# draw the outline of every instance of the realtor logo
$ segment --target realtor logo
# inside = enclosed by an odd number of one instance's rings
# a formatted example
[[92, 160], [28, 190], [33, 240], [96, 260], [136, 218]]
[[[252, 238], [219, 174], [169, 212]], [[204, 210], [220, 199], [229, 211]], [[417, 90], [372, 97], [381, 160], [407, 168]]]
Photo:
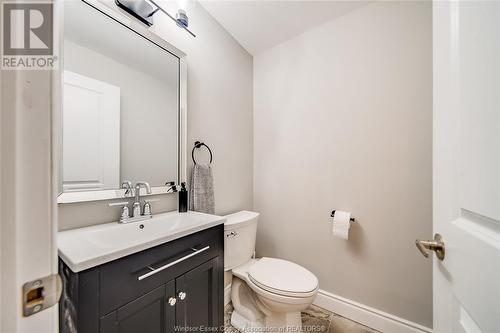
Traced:
[[3, 2], [2, 7], [2, 54], [1, 65], [2, 69], [54, 69], [56, 58], [54, 54], [53, 8], [53, 3], [47, 2]]

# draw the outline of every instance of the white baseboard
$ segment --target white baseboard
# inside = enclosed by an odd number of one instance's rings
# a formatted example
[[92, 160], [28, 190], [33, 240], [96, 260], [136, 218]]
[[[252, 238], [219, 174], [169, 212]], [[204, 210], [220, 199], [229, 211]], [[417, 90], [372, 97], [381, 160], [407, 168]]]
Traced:
[[320, 289], [316, 298], [313, 304], [364, 325], [385, 333], [431, 333], [432, 329], [421, 325], [390, 314], [350, 300], [333, 294]]
[[230, 300], [231, 290], [231, 283], [224, 288], [224, 308], [228, 303], [229, 305]]

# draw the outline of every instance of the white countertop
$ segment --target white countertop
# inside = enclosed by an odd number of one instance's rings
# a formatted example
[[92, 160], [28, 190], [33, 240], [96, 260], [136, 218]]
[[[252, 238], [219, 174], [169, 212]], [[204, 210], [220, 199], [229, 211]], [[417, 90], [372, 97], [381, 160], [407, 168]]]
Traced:
[[[225, 223], [225, 217], [194, 212], [184, 213], [173, 212], [157, 214], [150, 220], [125, 224], [120, 224], [116, 222], [58, 232], [58, 251], [61, 258], [73, 272], [79, 272], [167, 242]], [[144, 226], [141, 230], [140, 225]]]

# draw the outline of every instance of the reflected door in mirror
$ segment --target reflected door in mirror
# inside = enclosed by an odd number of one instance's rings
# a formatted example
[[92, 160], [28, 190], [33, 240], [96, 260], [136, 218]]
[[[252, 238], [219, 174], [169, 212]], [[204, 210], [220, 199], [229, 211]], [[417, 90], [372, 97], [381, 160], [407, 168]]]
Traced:
[[114, 188], [118, 188], [120, 184], [119, 174], [120, 164], [120, 88], [110, 84], [68, 71], [64, 71], [64, 80], [63, 123], [63, 188], [64, 192], [73, 191], [100, 190]]

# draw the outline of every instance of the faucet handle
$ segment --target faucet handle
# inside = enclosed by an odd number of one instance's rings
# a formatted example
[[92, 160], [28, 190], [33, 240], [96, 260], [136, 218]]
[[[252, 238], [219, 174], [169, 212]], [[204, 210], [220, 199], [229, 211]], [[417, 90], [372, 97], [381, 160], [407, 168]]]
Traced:
[[173, 193], [178, 192], [178, 187], [180, 187], [180, 185], [176, 185], [174, 180], [169, 182], [166, 182], [165, 184], [167, 187], [166, 193]]
[[161, 200], [157, 198], [153, 199], [150, 199], [144, 200], [143, 213], [143, 215], [152, 215], [151, 204], [151, 202], [158, 202]]
[[132, 185], [131, 181], [123, 181], [120, 188], [125, 189], [125, 194], [124, 192], [125, 197], [127, 196], [131, 196]]
[[129, 218], [130, 218], [129, 211], [128, 205], [127, 207], [126, 205], [122, 207], [121, 218], [121, 220], [125, 220]]
[[144, 205], [143, 211], [143, 215], [150, 215], [152, 214], [151, 210], [151, 206], [149, 202], [147, 200]]

